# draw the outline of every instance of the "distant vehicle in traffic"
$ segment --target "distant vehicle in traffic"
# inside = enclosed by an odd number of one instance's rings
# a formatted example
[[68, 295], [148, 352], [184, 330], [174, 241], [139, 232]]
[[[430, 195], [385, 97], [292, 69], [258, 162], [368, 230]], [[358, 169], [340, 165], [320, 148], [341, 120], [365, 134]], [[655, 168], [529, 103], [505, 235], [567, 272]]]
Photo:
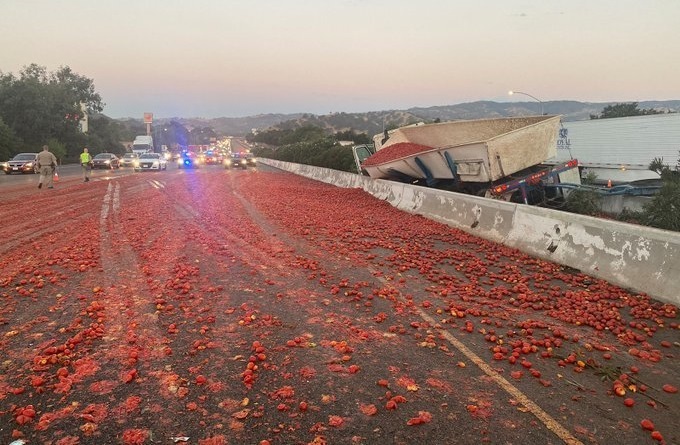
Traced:
[[139, 135], [141, 136], [136, 136], [132, 146], [132, 151], [140, 155], [146, 153], [154, 152], [154, 148], [153, 141], [152, 137], [147, 135]]
[[121, 158], [120, 159], [120, 166], [123, 167], [134, 167], [140, 156], [136, 153], [127, 153]]
[[119, 159], [115, 154], [109, 153], [100, 153], [95, 156], [92, 161], [92, 168], [97, 169], [109, 169], [120, 168], [120, 163]]
[[21, 153], [14, 156], [9, 162], [8, 160], [7, 165], [4, 170], [6, 174], [19, 173], [38, 173], [39, 171], [37, 165], [37, 153]]
[[204, 154], [204, 162], [209, 165], [218, 165], [222, 163], [223, 161], [223, 157], [221, 153], [216, 151], [209, 151]]
[[183, 169], [189, 169], [198, 168], [201, 162], [199, 157], [190, 152], [186, 152], [181, 154], [177, 160], [177, 164], [178, 168]]
[[140, 155], [135, 166], [135, 171], [151, 171], [155, 170], [158, 171], [167, 169], [167, 160], [162, 156], [158, 153], [145, 153]]
[[224, 164], [225, 169], [229, 169], [236, 168], [246, 169], [249, 167], [256, 167], [256, 161], [254, 155], [251, 153], [232, 153], [229, 158], [225, 159]]

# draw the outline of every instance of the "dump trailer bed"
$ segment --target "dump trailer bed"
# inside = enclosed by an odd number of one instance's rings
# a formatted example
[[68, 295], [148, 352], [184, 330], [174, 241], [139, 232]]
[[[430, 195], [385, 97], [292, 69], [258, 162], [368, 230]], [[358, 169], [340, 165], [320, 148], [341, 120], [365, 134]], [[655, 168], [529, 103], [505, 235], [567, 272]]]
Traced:
[[455, 181], [479, 183], [490, 183], [544, 162], [556, 154], [556, 142], [561, 116], [530, 116], [520, 117], [459, 121], [403, 127], [390, 132], [387, 139], [376, 143], [377, 152], [363, 161], [362, 168], [372, 178], [408, 177], [418, 179], [450, 179]]

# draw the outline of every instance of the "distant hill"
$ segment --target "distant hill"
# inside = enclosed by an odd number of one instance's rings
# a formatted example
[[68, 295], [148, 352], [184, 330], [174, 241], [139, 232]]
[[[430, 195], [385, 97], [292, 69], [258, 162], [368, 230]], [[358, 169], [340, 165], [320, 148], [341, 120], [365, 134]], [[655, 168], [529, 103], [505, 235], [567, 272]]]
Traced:
[[238, 136], [243, 136], [249, 133], [254, 129], [260, 130], [274, 126], [286, 121], [299, 119], [303, 117], [304, 113], [294, 113], [292, 114], [262, 114], [253, 116], [233, 118], [222, 117], [220, 118], [181, 118], [157, 119], [157, 123], [162, 124], [171, 121], [176, 121], [188, 128], [201, 127], [211, 127], [218, 133], [223, 135]]
[[[535, 101], [523, 102], [502, 103], [487, 101], [478, 101], [476, 102], [446, 106], [438, 106], [423, 108], [411, 108], [406, 111], [429, 120], [439, 118], [443, 120], [493, 118], [532, 114], [540, 114], [542, 108], [544, 114], [555, 115], [562, 115], [564, 121], [587, 120], [593, 115], [599, 115], [605, 107], [623, 102], [614, 102], [596, 103], [572, 101], [552, 101], [540, 103]], [[653, 109], [666, 112], [680, 112], [680, 100], [672, 101], [652, 101], [638, 102], [638, 109]]]
[[[326, 129], [330, 132], [353, 130], [357, 132], [372, 135], [379, 133], [385, 128], [393, 128], [423, 121], [431, 122], [437, 119], [443, 121], [505, 117], [540, 114], [541, 108], [545, 114], [562, 115], [564, 121], [587, 120], [592, 115], [599, 115], [605, 107], [624, 102], [610, 102], [596, 103], [572, 101], [551, 101], [540, 103], [535, 101], [519, 102], [506, 102], [478, 101], [453, 105], [410, 108], [406, 110], [390, 110], [359, 113], [334, 113], [326, 115], [317, 115], [306, 113], [280, 114], [265, 114], [236, 118], [186, 118], [158, 119], [159, 124], [175, 120], [187, 127], [211, 127], [219, 134], [227, 136], [244, 136], [254, 130], [264, 130], [271, 127], [282, 128], [293, 128], [306, 125], [315, 125]], [[654, 109], [667, 112], [680, 112], [680, 100], [668, 101], [644, 101], [638, 102], [640, 109]]]

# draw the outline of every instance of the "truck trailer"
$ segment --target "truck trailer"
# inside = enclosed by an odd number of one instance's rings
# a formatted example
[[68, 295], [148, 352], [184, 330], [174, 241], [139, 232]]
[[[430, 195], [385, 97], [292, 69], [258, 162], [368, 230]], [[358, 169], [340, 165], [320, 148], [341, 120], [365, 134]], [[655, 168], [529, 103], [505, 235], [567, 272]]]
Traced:
[[545, 163], [557, 165], [573, 158], [578, 158], [581, 166], [581, 173], [584, 177], [589, 173], [596, 174], [595, 183], [605, 184], [609, 183], [620, 184], [646, 180], [659, 180], [659, 174], [649, 170], [650, 163], [656, 158], [662, 158], [665, 163], [671, 166], [676, 165], [680, 156], [680, 113], [652, 115], [562, 122], [556, 142], [555, 155]]
[[561, 188], [550, 188], [548, 196], [542, 186], [561, 182], [580, 183], [578, 171], [578, 159], [569, 159], [554, 165], [547, 165], [544, 161], [555, 156], [560, 116], [529, 116], [521, 117], [454, 121], [430, 124], [420, 124], [403, 127], [374, 136], [372, 145], [360, 145], [352, 148], [358, 171], [375, 179], [387, 179], [464, 193], [532, 204], [540, 204], [553, 199], [562, 200]]

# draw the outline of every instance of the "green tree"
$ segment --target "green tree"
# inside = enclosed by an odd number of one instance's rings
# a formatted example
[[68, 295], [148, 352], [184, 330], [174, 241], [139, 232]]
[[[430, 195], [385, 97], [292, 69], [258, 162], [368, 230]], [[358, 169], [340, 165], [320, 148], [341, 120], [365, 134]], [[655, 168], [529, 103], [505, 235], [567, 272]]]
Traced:
[[355, 171], [354, 162], [351, 148], [340, 146], [337, 141], [336, 136], [327, 135], [322, 128], [308, 125], [292, 129], [273, 129], [250, 136], [249, 141], [270, 144], [266, 147], [259, 147], [254, 150], [254, 154], [259, 157], [264, 157], [289, 162], [328, 168], [345, 171]]
[[6, 125], [2, 118], [0, 116], [0, 160], [7, 160], [20, 151], [21, 141], [16, 136], [10, 127]]
[[51, 152], [53, 153], [58, 160], [60, 164], [64, 163], [64, 158], [66, 157], [67, 151], [66, 147], [63, 143], [53, 138], [49, 140], [48, 139], [47, 144]]
[[357, 133], [351, 129], [349, 130], [335, 133], [335, 139], [338, 141], [351, 141], [355, 144], [366, 144], [371, 143], [371, 140], [366, 133]]
[[293, 144], [299, 142], [312, 142], [317, 141], [326, 137], [326, 134], [322, 128], [315, 126], [310, 125], [306, 125], [295, 129], [293, 131], [283, 135], [280, 142], [283, 144]]
[[121, 136], [121, 141], [127, 141], [132, 142], [136, 136], [141, 135], [146, 135], [146, 126], [142, 120], [132, 119], [126, 119], [118, 122], [122, 125]]
[[167, 140], [166, 145], [172, 146], [175, 150], [178, 146], [182, 147], [186, 147], [189, 143], [189, 132], [186, 127], [176, 120], [173, 120], [164, 128], [168, 128], [165, 135]]
[[589, 185], [593, 185], [597, 179], [598, 178], [596, 173], [595, 172], [591, 170], [582, 179], [582, 184]]
[[100, 112], [103, 108], [101, 97], [95, 90], [92, 80], [72, 72], [69, 67], [62, 67], [55, 72], [49, 73], [45, 67], [32, 64], [23, 68], [17, 77], [11, 73], [0, 73], [0, 116], [12, 130], [28, 147], [36, 149], [52, 137], [67, 144], [73, 133], [79, 132], [79, 124], [84, 108], [90, 113]]
[[600, 196], [596, 191], [585, 189], [577, 189], [572, 191], [571, 191], [567, 197], [565, 204], [565, 210], [575, 213], [594, 216], [600, 213]]
[[600, 115], [590, 115], [590, 119], [600, 119], [647, 115], [663, 114], [663, 112], [652, 109], [638, 109], [639, 104], [635, 101], [630, 103], [624, 103], [606, 106]]
[[678, 163], [673, 169], [664, 163], [663, 159], [655, 158], [650, 164], [649, 169], [658, 173], [661, 177], [662, 183], [662, 187], [650, 203], [644, 206], [643, 215], [643, 222], [651, 226], [667, 230], [680, 231], [680, 155]]
[[213, 128], [209, 127], [197, 127], [192, 129], [189, 135], [190, 145], [206, 145], [210, 144], [210, 140], [217, 137], [216, 133]]
[[327, 136], [325, 132], [321, 127], [310, 125], [299, 126], [295, 127], [291, 123], [291, 128], [273, 128], [259, 133], [255, 135], [252, 134], [247, 137], [248, 142], [258, 142], [276, 146], [280, 146], [294, 144], [299, 142], [314, 141], [321, 139]]
[[[89, 120], [89, 130], [86, 143], [87, 146], [95, 149], [95, 152], [108, 152], [121, 155], [125, 152], [125, 148], [121, 141], [122, 140], [123, 126], [116, 121], [104, 115], [99, 114], [91, 117]], [[80, 147], [78, 147], [77, 153], [71, 154], [80, 154]]]

